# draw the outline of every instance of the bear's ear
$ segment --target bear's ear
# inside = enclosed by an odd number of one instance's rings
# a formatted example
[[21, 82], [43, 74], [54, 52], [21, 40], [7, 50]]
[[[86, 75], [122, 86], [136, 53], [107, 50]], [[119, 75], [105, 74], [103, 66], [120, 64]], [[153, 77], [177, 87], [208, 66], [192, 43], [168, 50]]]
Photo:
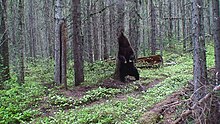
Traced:
[[118, 38], [119, 47], [129, 47], [130, 45], [130, 44], [128, 40], [125, 36], [123, 32], [121, 32], [120, 36]]

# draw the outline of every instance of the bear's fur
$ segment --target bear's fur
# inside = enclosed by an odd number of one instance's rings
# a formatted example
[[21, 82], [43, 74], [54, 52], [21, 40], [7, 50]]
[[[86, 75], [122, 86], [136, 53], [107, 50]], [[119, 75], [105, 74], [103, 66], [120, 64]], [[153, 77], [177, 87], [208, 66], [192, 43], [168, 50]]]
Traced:
[[134, 64], [135, 57], [134, 52], [134, 51], [131, 46], [128, 40], [124, 35], [122, 32], [118, 39], [119, 49], [118, 53], [118, 57], [120, 64], [119, 68], [120, 74], [120, 80], [123, 82], [125, 82], [125, 77], [129, 75], [130, 76], [134, 76], [136, 80], [139, 80], [139, 74], [137, 69]]

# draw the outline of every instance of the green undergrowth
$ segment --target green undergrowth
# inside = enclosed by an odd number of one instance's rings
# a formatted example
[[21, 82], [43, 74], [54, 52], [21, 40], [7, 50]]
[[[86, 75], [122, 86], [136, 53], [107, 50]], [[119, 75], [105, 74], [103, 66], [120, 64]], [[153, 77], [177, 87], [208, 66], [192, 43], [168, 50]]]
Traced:
[[2, 90], [0, 90], [0, 124], [13, 124], [25, 122], [29, 121], [34, 117], [40, 113], [38, 111], [33, 109], [34, 108], [38, 105], [36, 103], [41, 100], [41, 96], [43, 95], [43, 90], [44, 88], [42, 86], [35, 82], [29, 82], [22, 85], [20, 85], [14, 80], [16, 79], [12, 79], [10, 80], [5, 82], [4, 85], [4, 89]]
[[[53, 82], [53, 61], [47, 60], [38, 60], [34, 63], [27, 63], [26, 83], [21, 86], [12, 79], [4, 84], [5, 89], [0, 91], [1, 100], [0, 103], [0, 123], [16, 123], [57, 124], [63, 123], [68, 124], [91, 124], [95, 123], [106, 124], [116, 123], [123, 124], [125, 123], [130, 124], [130, 123], [134, 124], [139, 123], [138, 120], [142, 114], [155, 104], [166, 98], [167, 96], [187, 85], [188, 81], [192, 79], [193, 66], [192, 55], [189, 53], [179, 55], [174, 53], [164, 52], [164, 63], [169, 62], [173, 62], [177, 64], [155, 69], [139, 69], [141, 81], [136, 81], [123, 88], [104, 88], [98, 87], [88, 91], [81, 97], [77, 98], [70, 96], [66, 96], [60, 92], [59, 87], [57, 88], [47, 89], [42, 86], [42, 82]], [[85, 71], [85, 82], [82, 83], [82, 86], [96, 86], [100, 83], [103, 83], [104, 79], [108, 78], [113, 74], [115, 66], [114, 63], [109, 63], [101, 61], [98, 61], [92, 64], [85, 63], [84, 73]], [[159, 79], [161, 81], [153, 87], [146, 90], [146, 92], [139, 92], [139, 94], [135, 96], [131, 95], [137, 88], [136, 82], [145, 86], [149, 83], [154, 81], [155, 79]], [[73, 84], [74, 77], [73, 68], [73, 64], [71, 61], [68, 65], [68, 72], [67, 79], [69, 88], [74, 88]], [[214, 55], [212, 46], [207, 46], [207, 65], [209, 68], [214, 66]], [[42, 114], [38, 109], [42, 104], [37, 103], [44, 102], [44, 107], [50, 111], [54, 111], [53, 116], [38, 116]], [[118, 94], [125, 95], [121, 99], [116, 97]], [[92, 104], [91, 103], [102, 99], [105, 101]], [[41, 98], [47, 98], [43, 101]]]
[[[97, 123], [104, 124], [116, 123], [123, 124], [127, 123], [128, 124], [139, 124], [138, 120], [144, 112], [145, 112], [155, 104], [161, 101], [174, 92], [179, 90], [187, 85], [189, 80], [192, 80], [192, 72], [193, 62], [191, 53], [188, 53], [180, 55], [173, 53], [165, 53], [164, 58], [165, 62], [167, 60], [175, 62], [176, 64], [169, 66], [164, 66], [163, 68], [153, 69], [139, 69], [140, 75], [143, 79], [139, 83], [148, 85], [147, 84], [155, 79], [161, 79], [161, 82], [150, 88], [145, 92], [141, 92], [136, 96], [128, 95], [125, 93], [133, 93], [135, 85], [134, 83], [128, 85], [128, 89], [107, 89], [110, 90], [99, 88], [95, 90], [91, 90], [91, 92], [87, 92], [82, 98], [78, 100], [80, 104], [74, 109], [70, 109], [69, 111], [59, 111], [53, 116], [41, 118], [34, 120], [33, 122], [41, 124], [45, 123], [49, 123], [84, 124], [93, 124]], [[207, 62], [208, 67], [212, 67], [214, 63], [213, 62], [213, 53], [213, 47], [207, 46]], [[94, 104], [85, 106], [83, 106], [91, 101], [99, 100], [103, 98], [107, 98], [105, 102], [102, 102], [98, 104]], [[123, 99], [115, 98], [113, 97], [119, 93], [124, 95]]]

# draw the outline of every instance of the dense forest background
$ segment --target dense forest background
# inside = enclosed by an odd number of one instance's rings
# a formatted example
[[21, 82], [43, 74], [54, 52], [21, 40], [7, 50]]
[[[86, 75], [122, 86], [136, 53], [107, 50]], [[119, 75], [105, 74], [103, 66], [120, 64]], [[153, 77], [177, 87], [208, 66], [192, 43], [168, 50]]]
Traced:
[[[175, 98], [170, 98], [171, 103], [164, 105], [166, 109], [175, 105], [173, 123], [188, 123], [192, 122], [199, 123], [218, 123], [219, 114], [220, 54], [220, 39], [219, 0], [99, 0], [0, 0], [0, 87], [1, 91], [0, 114], [0, 123], [63, 123], [61, 122], [89, 123], [166, 123], [166, 114], [160, 116], [162, 109], [152, 114], [149, 108], [176, 92], [184, 92], [183, 94], [175, 95]], [[141, 79], [138, 81], [129, 80], [127, 83], [123, 83], [113, 78], [116, 66], [118, 47], [118, 37], [121, 32], [124, 32], [135, 52], [136, 60], [140, 57], [160, 54], [164, 61], [164, 67], [139, 69]], [[65, 110], [75, 114], [65, 115]], [[182, 97], [176, 101], [171, 101], [182, 95]], [[151, 116], [146, 118], [146, 110], [149, 110], [147, 114]], [[105, 100], [117, 96], [114, 100]], [[155, 94], [161, 94], [158, 99]], [[95, 109], [98, 113], [91, 113]], [[136, 65], [144, 64], [136, 62]], [[44, 118], [42, 122], [39, 118]], [[95, 102], [99, 101], [102, 105]]]

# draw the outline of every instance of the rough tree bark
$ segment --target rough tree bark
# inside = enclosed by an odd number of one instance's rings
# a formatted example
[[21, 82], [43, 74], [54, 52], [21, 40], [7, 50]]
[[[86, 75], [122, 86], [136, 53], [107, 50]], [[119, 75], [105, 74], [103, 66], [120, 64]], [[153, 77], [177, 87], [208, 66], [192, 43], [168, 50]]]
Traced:
[[61, 83], [64, 84], [65, 89], [67, 89], [67, 76], [66, 78], [67, 70], [67, 64], [66, 66], [67, 62], [67, 51], [66, 46], [68, 34], [67, 36], [67, 27], [66, 20], [64, 20], [61, 24], [60, 30], [61, 32], [60, 31], [61, 39]]
[[[181, 10], [182, 24], [182, 35], [183, 39], [186, 37], [185, 30], [185, 22], [186, 24], [185, 19], [185, 0], [182, 0], [181, 3]], [[185, 51], [186, 49], [186, 40], [183, 40], [183, 50]]]
[[171, 42], [173, 35], [173, 33], [172, 29], [173, 31], [172, 17], [172, 0], [168, 0], [168, 5], [169, 17], [168, 21], [169, 21], [168, 33], [169, 47], [172, 47], [173, 44]]
[[74, 53], [74, 66], [75, 82], [75, 86], [77, 86], [81, 84], [84, 80], [83, 62], [82, 54], [83, 56], [82, 47], [82, 40], [80, 36], [81, 19], [80, 16], [80, 0], [72, 0], [72, 6], [73, 10], [72, 8], [73, 24], [73, 37]]
[[18, 67], [17, 71], [18, 81], [20, 84], [24, 83], [24, 0], [20, 0], [18, 1], [19, 3], [18, 16], [19, 14], [18, 19], [19, 23], [18, 24], [18, 40], [17, 38], [18, 42], [17, 40], [18, 44], [18, 47], [16, 48], [18, 53]]
[[131, 4], [134, 4], [131, 9], [129, 13], [130, 18], [129, 21], [129, 37], [130, 41], [135, 53], [135, 56], [138, 57], [138, 54], [140, 42], [140, 35], [139, 31], [140, 23], [138, 13], [139, 15], [139, 9], [138, 0], [133, 0], [135, 1]]
[[115, 30], [116, 32], [115, 27], [115, 6], [112, 6], [111, 5], [116, 1], [113, 0], [109, 0], [109, 6], [110, 6], [112, 7], [109, 8], [109, 37], [111, 41], [109, 42], [111, 42], [110, 45], [110, 54], [111, 56], [115, 56], [116, 50], [115, 48], [117, 40]]
[[29, 21], [28, 19], [29, 23], [28, 30], [30, 31], [28, 31], [30, 38], [29, 36], [29, 41], [28, 41], [29, 43], [30, 57], [32, 57], [32, 59], [35, 59], [36, 57], [36, 33], [35, 22], [36, 24], [35, 19], [35, 14], [33, 4], [33, 0], [29, 0], [28, 3], [29, 9], [28, 13]]
[[92, 12], [96, 14], [92, 15], [93, 32], [94, 48], [94, 58], [95, 62], [97, 60], [101, 60], [101, 43], [98, 36], [99, 36], [98, 33], [99, 28], [98, 21], [98, 16], [96, 12], [97, 10], [98, 5], [97, 7], [96, 3], [97, 5], [97, 1], [92, 1]]
[[0, 3], [0, 20], [1, 18], [0, 23], [0, 89], [1, 87], [2, 82], [3, 82], [9, 79], [10, 78], [9, 67], [9, 55], [8, 42], [8, 38], [7, 21], [7, 4], [6, 0], [1, 0]]
[[[193, 72], [194, 90], [194, 95], [195, 93], [193, 100], [195, 105], [201, 98], [202, 98], [205, 96], [206, 92], [207, 74], [206, 62], [205, 45], [204, 28], [203, 21], [203, 1], [201, 0], [192, 0], [193, 5], [192, 18], [192, 37], [194, 50], [193, 53], [193, 63], [194, 61]], [[205, 114], [204, 116], [201, 109], [202, 108], [198, 106], [196, 107], [195, 116], [195, 123], [200, 123], [204, 122]]]
[[149, 13], [150, 17], [150, 22], [151, 26], [150, 33], [150, 43], [151, 51], [151, 55], [155, 55], [156, 53], [156, 14], [154, 5], [153, 0], [151, 0], [149, 1], [150, 15]]
[[92, 34], [91, 30], [92, 32], [92, 27], [91, 23], [92, 25], [91, 17], [89, 16], [91, 13], [91, 0], [87, 0], [86, 3], [87, 8], [86, 12], [86, 16], [87, 14], [88, 16], [86, 23], [87, 28], [86, 29], [87, 38], [88, 48], [88, 58], [90, 63], [94, 62], [94, 50], [93, 52], [94, 44], [92, 38]]
[[[103, 41], [102, 39], [104, 46], [103, 51], [104, 49], [103, 57], [104, 59], [108, 59], [109, 57], [109, 46], [108, 48], [109, 44], [108, 45], [109, 41], [108, 43], [107, 27], [108, 28], [106, 24], [107, 24], [106, 15], [107, 17], [107, 12], [105, 10], [103, 11], [101, 16], [103, 17], [101, 17], [102, 23], [102, 33], [103, 37], [102, 35]], [[101, 5], [103, 9], [106, 5], [107, 4], [103, 1], [101, 1]]]
[[[117, 32], [116, 34], [118, 38], [119, 36], [121, 33], [122, 32], [124, 32], [124, 16], [125, 4], [125, 0], [121, 0], [117, 2], [117, 15], [118, 13], [117, 22]], [[120, 66], [120, 61], [119, 63], [118, 55], [116, 55], [116, 67], [113, 77], [115, 80], [120, 80], [120, 75], [118, 74], [120, 74], [119, 70]]]
[[216, 79], [216, 83], [219, 84], [220, 84], [220, 17], [219, 13], [220, 15], [219, 10], [219, 0], [212, 0], [213, 17], [213, 30], [214, 40], [215, 50], [214, 48], [215, 52], [215, 63]]
[[57, 85], [60, 85], [61, 83], [61, 46], [60, 35], [60, 31], [62, 15], [62, 9], [61, 4], [62, 0], [56, 0], [55, 3], [55, 60], [54, 81]]
[[118, 16], [117, 21], [117, 36], [119, 36], [121, 32], [124, 32], [124, 20], [125, 16], [124, 12], [125, 8], [125, 0], [121, 0], [117, 1], [117, 12]]

